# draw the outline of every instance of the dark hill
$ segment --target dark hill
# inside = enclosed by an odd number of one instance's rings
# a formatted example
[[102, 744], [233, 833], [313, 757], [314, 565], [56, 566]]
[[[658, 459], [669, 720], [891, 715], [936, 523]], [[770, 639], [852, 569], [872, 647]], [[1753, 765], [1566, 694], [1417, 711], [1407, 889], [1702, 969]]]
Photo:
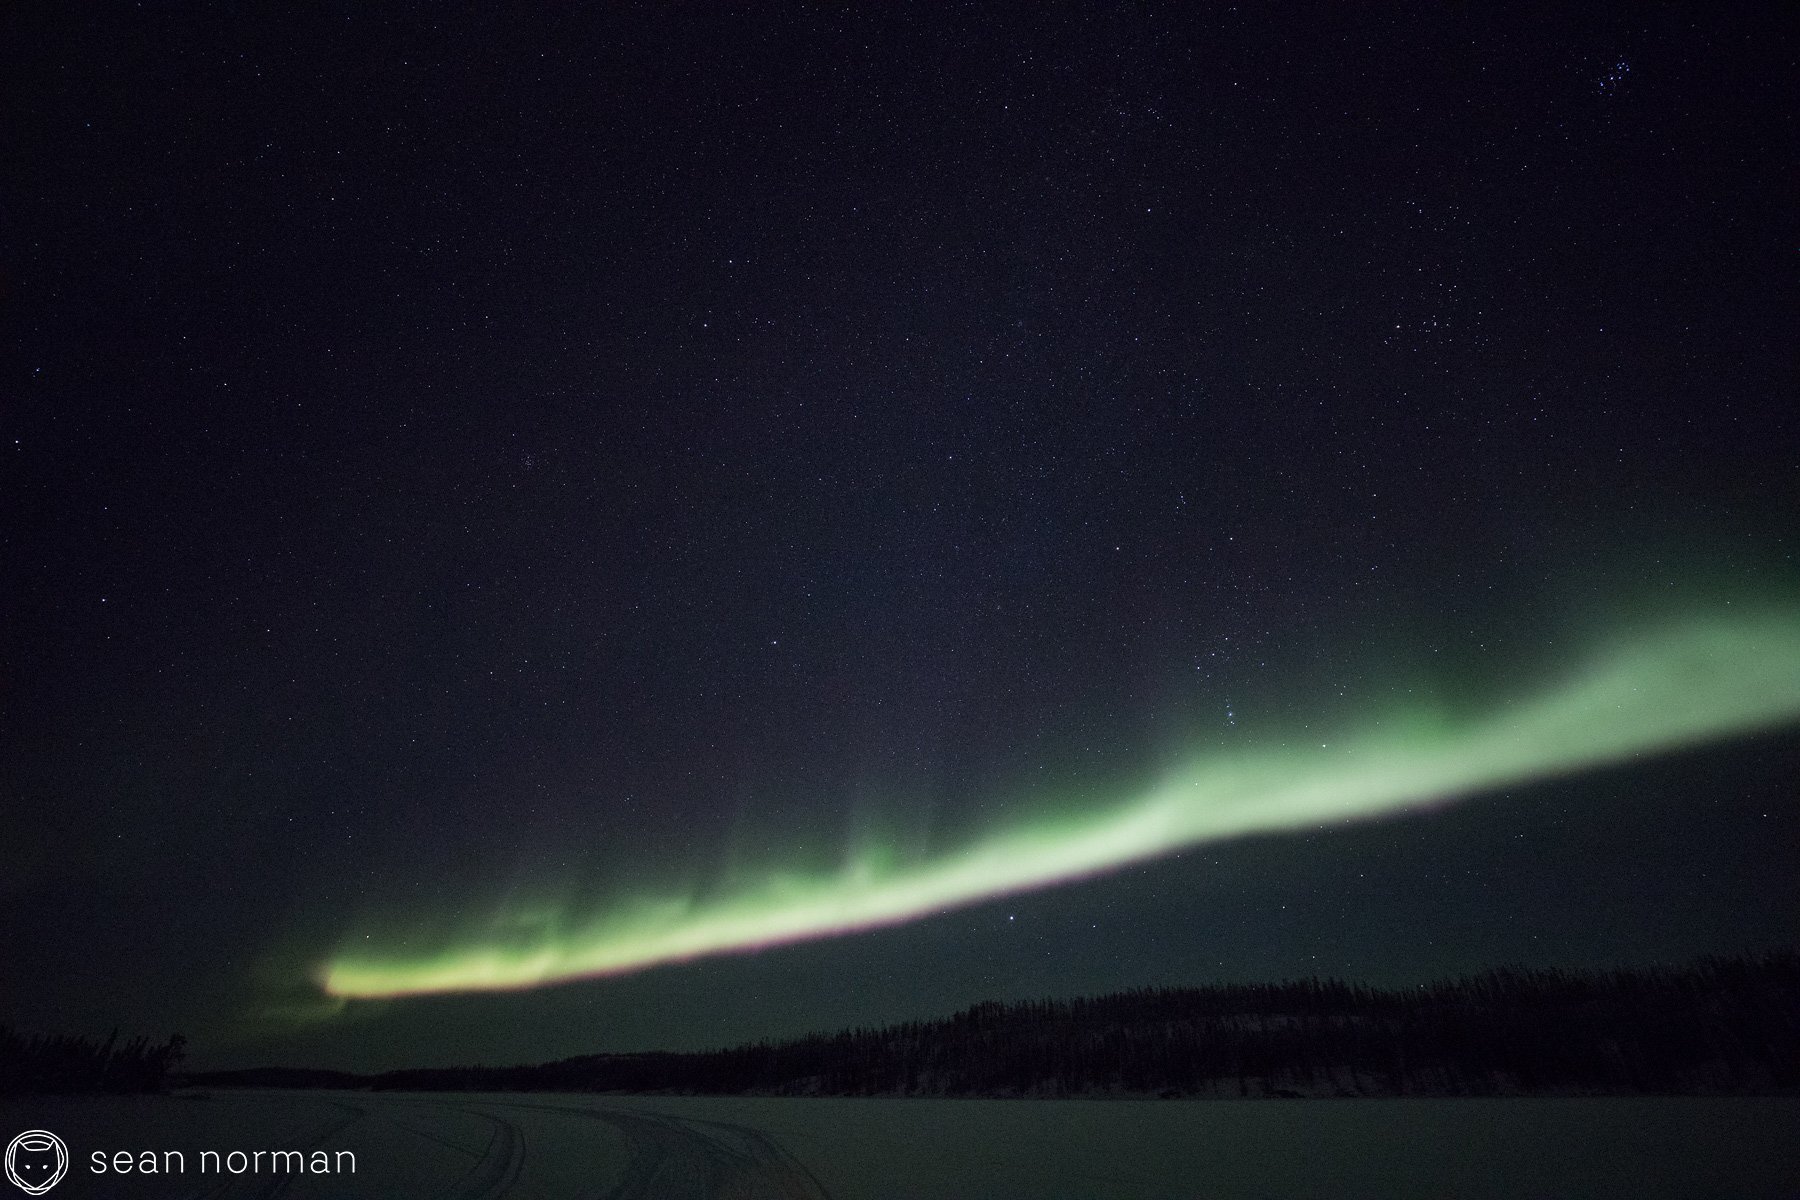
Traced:
[[1582, 972], [1513, 968], [1413, 988], [1383, 989], [1315, 979], [1267, 985], [1142, 990], [1088, 999], [980, 1004], [949, 1018], [694, 1053], [648, 1053], [585, 1056], [542, 1065], [395, 1071], [369, 1080], [376, 1089], [549, 1090], [834, 1096], [1310, 1096], [1789, 1092], [1800, 1088], [1800, 955], [1788, 953], [1755, 958], [1710, 958], [1684, 968]]

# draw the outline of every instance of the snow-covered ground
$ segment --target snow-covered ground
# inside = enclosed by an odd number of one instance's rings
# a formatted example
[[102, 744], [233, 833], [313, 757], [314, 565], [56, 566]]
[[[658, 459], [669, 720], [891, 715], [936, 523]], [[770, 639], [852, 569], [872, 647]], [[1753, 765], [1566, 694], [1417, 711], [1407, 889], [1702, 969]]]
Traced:
[[[55, 1197], [348, 1197], [483, 1200], [493, 1197], [702, 1197], [863, 1200], [895, 1198], [1126, 1198], [1419, 1197], [1795, 1197], [1800, 1189], [1800, 1099], [1525, 1099], [1164, 1102], [769, 1099], [221, 1091], [201, 1096], [31, 1099], [0, 1103], [0, 1140], [32, 1128], [55, 1132], [68, 1144], [72, 1163]], [[228, 1153], [300, 1149], [331, 1173], [275, 1169], [272, 1159], [233, 1175]], [[145, 1149], [180, 1173], [142, 1174]], [[117, 1173], [118, 1151], [128, 1151], [133, 1172]], [[95, 1173], [94, 1151], [110, 1161], [107, 1174]]]

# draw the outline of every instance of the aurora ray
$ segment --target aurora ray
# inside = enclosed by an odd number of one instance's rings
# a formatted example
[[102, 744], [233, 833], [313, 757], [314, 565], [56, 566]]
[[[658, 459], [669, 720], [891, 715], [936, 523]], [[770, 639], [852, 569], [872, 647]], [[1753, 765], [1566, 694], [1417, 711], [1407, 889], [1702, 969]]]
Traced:
[[319, 977], [326, 992], [340, 998], [372, 998], [463, 991], [519, 989], [896, 924], [995, 897], [1070, 881], [1212, 841], [1400, 813], [1477, 793], [1783, 725], [1800, 718], [1800, 614], [1790, 610], [1682, 621], [1595, 653], [1551, 687], [1471, 717], [1449, 720], [1425, 709], [1342, 736], [1291, 738], [1241, 753], [1197, 757], [1145, 790], [1075, 816], [1040, 817], [992, 832], [955, 851], [908, 864], [868, 851], [830, 873], [772, 872], [724, 896], [653, 899], [559, 924], [521, 943], [517, 937], [481, 936], [423, 955], [361, 939], [323, 966]]

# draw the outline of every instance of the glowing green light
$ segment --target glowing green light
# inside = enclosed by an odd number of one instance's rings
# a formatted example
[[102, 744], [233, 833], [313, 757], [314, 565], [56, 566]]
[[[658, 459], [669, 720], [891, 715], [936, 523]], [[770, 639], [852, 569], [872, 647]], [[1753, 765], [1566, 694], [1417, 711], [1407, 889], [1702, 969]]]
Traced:
[[1034, 819], [990, 834], [958, 851], [911, 864], [874, 850], [854, 855], [843, 869], [825, 874], [770, 873], [726, 896], [646, 901], [583, 921], [564, 914], [507, 937], [476, 938], [433, 954], [392, 953], [371, 940], [348, 949], [324, 968], [322, 981], [330, 995], [349, 998], [523, 988], [897, 923], [989, 898], [1087, 876], [1205, 842], [1395, 813], [1495, 788], [1784, 724], [1800, 717], [1800, 615], [1785, 613], [1683, 622], [1595, 656], [1556, 686], [1474, 717], [1448, 722], [1418, 712], [1347, 736], [1321, 736], [1195, 760], [1147, 790], [1072, 818]]

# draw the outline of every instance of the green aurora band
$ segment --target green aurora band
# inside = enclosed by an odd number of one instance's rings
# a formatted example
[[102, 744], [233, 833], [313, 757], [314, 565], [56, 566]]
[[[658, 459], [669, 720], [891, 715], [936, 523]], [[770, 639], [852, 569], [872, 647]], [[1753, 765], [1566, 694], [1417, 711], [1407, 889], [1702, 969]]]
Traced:
[[1450, 721], [1428, 710], [1377, 723], [1353, 736], [1293, 738], [1237, 753], [1216, 752], [1189, 762], [1143, 792], [1076, 816], [1042, 817], [997, 830], [959, 849], [909, 863], [872, 849], [852, 854], [843, 868], [824, 874], [773, 871], [724, 895], [643, 901], [526, 934], [497, 932], [434, 952], [384, 950], [382, 943], [360, 938], [321, 968], [319, 979], [328, 995], [345, 999], [526, 988], [896, 924], [995, 897], [1081, 878], [1211, 841], [1400, 813], [1499, 788], [1784, 725], [1800, 718], [1800, 612], [1790, 610], [1683, 621], [1601, 651], [1555, 685], [1477, 716]]

